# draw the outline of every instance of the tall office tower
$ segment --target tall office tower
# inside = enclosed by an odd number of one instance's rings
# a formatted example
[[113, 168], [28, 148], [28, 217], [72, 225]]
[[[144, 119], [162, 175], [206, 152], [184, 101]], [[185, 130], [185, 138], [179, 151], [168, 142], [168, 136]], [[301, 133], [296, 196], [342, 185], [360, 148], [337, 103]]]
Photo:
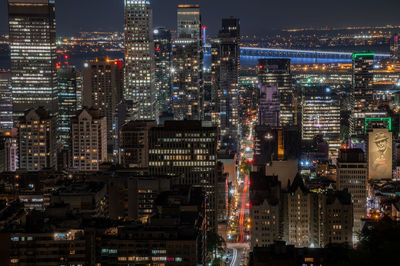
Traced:
[[151, 127], [157, 126], [157, 123], [154, 121], [145, 121], [131, 121], [122, 126], [120, 133], [119, 152], [119, 162], [123, 167], [128, 168], [133, 168], [137, 167], [142, 168], [148, 167], [148, 134]]
[[337, 164], [337, 175], [336, 186], [338, 190], [347, 189], [351, 195], [354, 208], [353, 238], [353, 241], [357, 241], [357, 234], [362, 228], [362, 223], [361, 219], [366, 217], [367, 205], [367, 196], [368, 174], [368, 168], [364, 153], [361, 149], [349, 149], [345, 150], [340, 150], [340, 155]]
[[373, 73], [374, 53], [355, 53], [352, 57], [353, 67], [352, 78], [353, 92], [354, 104], [354, 108], [361, 109], [367, 108], [370, 103], [372, 103], [373, 97]]
[[400, 59], [400, 47], [399, 34], [397, 33], [393, 35], [391, 39], [390, 46], [391, 58], [395, 60], [396, 60]]
[[11, 73], [9, 72], [0, 72], [0, 129], [11, 129], [13, 126], [13, 107], [11, 83]]
[[71, 120], [72, 126], [72, 144], [71, 148], [72, 152], [72, 168], [81, 171], [95, 171], [99, 170], [99, 165], [107, 160], [107, 131], [106, 118], [102, 116], [100, 110], [88, 109], [83, 109]]
[[373, 103], [373, 73], [374, 53], [355, 53], [352, 57], [353, 64], [352, 69], [352, 92], [351, 94], [352, 110], [350, 122], [350, 134], [353, 136], [357, 136], [364, 135], [364, 132], [362, 132], [362, 125], [364, 122], [364, 113], [369, 111], [373, 111], [373, 107], [371, 106]]
[[172, 108], [175, 119], [180, 120], [185, 119], [198, 120], [202, 119], [203, 93], [202, 71], [203, 63], [203, 53], [201, 37], [201, 26], [200, 5], [178, 5], [177, 19], [178, 23], [177, 39], [173, 42], [173, 63]]
[[167, 28], [159, 27], [154, 29], [153, 33], [154, 43], [154, 51], [155, 73], [155, 87], [157, 106], [159, 113], [166, 113], [172, 112], [170, 104], [171, 104], [172, 92], [171, 84], [172, 80], [171, 77], [172, 55], [172, 48], [171, 33]]
[[238, 88], [240, 65], [240, 24], [239, 19], [233, 18], [222, 19], [222, 28], [218, 35], [218, 41], [213, 43], [212, 66], [214, 68], [212, 72], [216, 76], [211, 79], [215, 82], [216, 92], [218, 95], [218, 102], [216, 103], [219, 113], [219, 120], [221, 143], [221, 149], [224, 149], [228, 151], [236, 151], [239, 122], [238, 119], [238, 113], [239, 97]]
[[51, 168], [56, 167], [57, 158], [56, 157], [56, 129], [55, 125], [56, 123], [55, 118], [51, 116], [49, 112], [41, 107], [25, 111], [25, 115], [19, 120], [19, 169], [30, 171], [39, 171], [45, 168]]
[[156, 113], [154, 109], [155, 105], [154, 78], [154, 50], [152, 24], [152, 11], [149, 0], [124, 0], [125, 12], [124, 18], [125, 22], [124, 30], [125, 36], [125, 87], [124, 98], [127, 100], [132, 100], [132, 107], [130, 111], [135, 120], [152, 119], [156, 119]]
[[273, 86], [269, 87], [260, 86], [259, 106], [258, 121], [260, 125], [279, 126], [280, 122], [279, 123], [280, 115], [280, 98], [278, 88], [277, 86]]
[[57, 114], [58, 100], [57, 96], [56, 41], [55, 3], [54, 0], [8, 0], [9, 29], [9, 35], [11, 59], [12, 84], [13, 104], [14, 116], [18, 116], [23, 115], [26, 109], [41, 106], [45, 107], [51, 114]]
[[215, 127], [203, 127], [201, 121], [166, 121], [164, 126], [152, 127], [149, 133], [149, 166], [151, 174], [160, 175], [178, 175], [180, 184], [197, 186], [203, 188], [207, 196], [206, 212], [209, 230], [216, 231], [217, 227], [216, 221], [217, 215], [216, 205], [217, 167], [217, 132]]
[[290, 71], [290, 59], [259, 59], [258, 63], [259, 67], [258, 71], [259, 85], [260, 86], [268, 87], [277, 86], [280, 97], [280, 125], [282, 126], [297, 125], [297, 112], [295, 92], [292, 82], [292, 77]]
[[99, 109], [101, 116], [105, 117], [107, 121], [107, 150], [110, 155], [113, 149], [113, 117], [117, 109], [117, 106], [123, 98], [123, 62], [120, 60], [111, 60], [107, 58], [97, 58], [97, 59], [85, 62], [82, 73], [83, 79], [83, 89], [82, 93], [83, 101], [83, 106], [88, 108]]
[[330, 88], [318, 86], [314, 86], [310, 87], [302, 87], [302, 140], [307, 140], [311, 141], [315, 136], [320, 135], [329, 143], [330, 155], [333, 156], [337, 156], [338, 151], [340, 144], [340, 103], [339, 98]]
[[74, 66], [66, 66], [65, 67], [58, 69], [58, 102], [59, 107], [58, 124], [58, 137], [61, 142], [62, 146], [64, 150], [69, 150], [71, 143], [71, 120], [76, 114], [77, 110], [77, 74]]

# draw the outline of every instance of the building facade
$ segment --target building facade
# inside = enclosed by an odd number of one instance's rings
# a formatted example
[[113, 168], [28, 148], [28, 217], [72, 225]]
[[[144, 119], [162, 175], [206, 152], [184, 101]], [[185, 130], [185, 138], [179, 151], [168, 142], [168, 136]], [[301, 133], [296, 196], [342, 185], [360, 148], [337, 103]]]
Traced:
[[12, 83], [13, 106], [15, 116], [23, 116], [25, 109], [43, 106], [53, 115], [57, 114], [58, 104], [57, 92], [56, 47], [56, 33], [55, 4], [54, 0], [8, 0], [9, 30], [11, 61]]
[[25, 111], [25, 115], [20, 119], [18, 131], [19, 138], [19, 169], [29, 171], [39, 171], [45, 168], [52, 168], [56, 167], [57, 158], [56, 151], [56, 129], [55, 125], [56, 123], [55, 118], [50, 115], [48, 111], [40, 107], [38, 108]]
[[101, 115], [106, 118], [107, 126], [107, 149], [108, 153], [112, 153], [113, 147], [113, 119], [118, 105], [123, 98], [123, 62], [117, 59], [97, 58], [97, 59], [85, 62], [84, 67], [82, 72], [83, 76], [83, 89], [82, 94], [84, 107], [98, 109]]
[[107, 131], [106, 118], [100, 114], [100, 110], [88, 109], [82, 109], [72, 120], [72, 136], [71, 134], [72, 142], [71, 150], [72, 152], [72, 169], [80, 171], [95, 171], [99, 170], [99, 165], [107, 160]]
[[13, 102], [12, 98], [11, 79], [11, 73], [9, 72], [0, 72], [0, 129], [11, 129], [13, 126]]
[[154, 48], [152, 22], [152, 11], [149, 0], [124, 0], [124, 7], [125, 59], [125, 87], [124, 98], [127, 100], [132, 100], [132, 106], [130, 112], [135, 120], [152, 119], [156, 119], [156, 114], [154, 109], [155, 105], [154, 78]]
[[297, 125], [297, 108], [295, 91], [292, 82], [292, 78], [290, 70], [290, 59], [259, 59], [258, 66], [258, 70], [259, 86], [269, 87], [273, 86], [277, 86], [280, 97], [280, 125], [283, 126]]
[[77, 73], [75, 67], [71, 66], [67, 66], [62, 68], [58, 69], [58, 100], [59, 108], [58, 123], [57, 127], [58, 137], [64, 150], [69, 150], [71, 143], [71, 119], [75, 116], [78, 109], [77, 106]]

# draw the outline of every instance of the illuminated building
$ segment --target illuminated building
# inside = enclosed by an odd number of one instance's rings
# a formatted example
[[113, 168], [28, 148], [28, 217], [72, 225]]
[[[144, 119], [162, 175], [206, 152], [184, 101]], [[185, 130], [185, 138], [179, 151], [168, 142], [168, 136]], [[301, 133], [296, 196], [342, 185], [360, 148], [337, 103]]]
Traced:
[[238, 117], [239, 92], [238, 88], [240, 65], [240, 24], [239, 19], [233, 18], [222, 19], [222, 28], [218, 35], [218, 41], [213, 43], [212, 60], [212, 82], [216, 82], [211, 86], [214, 86], [214, 93], [218, 94], [217, 97], [217, 101], [215, 104], [219, 112], [219, 123], [221, 142], [221, 149], [225, 149], [228, 151], [236, 151], [238, 131], [239, 124]]
[[0, 129], [11, 129], [13, 126], [13, 107], [11, 83], [11, 73], [7, 72], [0, 72]]
[[341, 149], [337, 163], [337, 171], [336, 186], [338, 190], [347, 189], [351, 195], [354, 209], [353, 236], [353, 241], [357, 241], [357, 234], [362, 228], [362, 223], [361, 219], [366, 217], [367, 209], [367, 200], [368, 170], [367, 163], [364, 152], [360, 149]]
[[267, 87], [261, 86], [260, 89], [259, 104], [259, 108], [258, 121], [260, 125], [279, 126], [280, 110], [280, 98], [278, 88], [277, 86], [273, 86]]
[[392, 152], [393, 148], [392, 133], [386, 128], [375, 128], [370, 132], [368, 134], [368, 178], [373, 180], [378, 179], [378, 180], [385, 179], [392, 179], [392, 174], [393, 154]]
[[57, 107], [58, 103], [57, 90], [56, 51], [56, 36], [55, 5], [54, 0], [9, 0], [8, 5], [10, 44], [13, 100], [14, 116], [18, 116], [22, 115], [26, 109], [42, 106], [46, 108], [53, 115], [57, 114]]
[[353, 205], [351, 201], [351, 195], [345, 190], [339, 191], [329, 190], [325, 192], [311, 192], [305, 185], [300, 175], [297, 175], [292, 184], [288, 185], [288, 189], [283, 193], [284, 201], [283, 215], [284, 219], [283, 224], [284, 230], [283, 239], [287, 244], [299, 247], [324, 247], [331, 244], [347, 243], [351, 245], [352, 241], [353, 211]]
[[366, 133], [374, 127], [378, 126], [379, 127], [389, 127], [388, 119], [388, 113], [385, 111], [358, 111], [351, 114], [350, 127], [353, 137], [358, 138], [364, 138]]
[[106, 118], [100, 114], [100, 110], [88, 109], [83, 109], [71, 120], [72, 124], [71, 132], [72, 130], [72, 144], [71, 148], [72, 154], [72, 168], [81, 171], [98, 171], [100, 164], [106, 161], [107, 157], [107, 129]]
[[69, 150], [71, 143], [71, 120], [76, 114], [77, 110], [77, 74], [74, 66], [67, 66], [62, 68], [58, 69], [58, 99], [59, 103], [58, 128], [58, 137], [62, 145], [64, 150]]
[[203, 53], [201, 37], [201, 22], [200, 9], [199, 5], [178, 5], [177, 17], [178, 25], [177, 38], [173, 44], [173, 66], [171, 71], [173, 75], [172, 96], [172, 108], [175, 119], [180, 120], [187, 119], [194, 120], [198, 120], [202, 119], [203, 93], [202, 75], [203, 59]]
[[56, 155], [56, 126], [55, 128], [56, 120], [50, 115], [48, 111], [40, 107], [38, 108], [25, 111], [25, 115], [20, 119], [18, 131], [19, 139], [19, 169], [29, 171], [39, 171], [45, 168], [55, 168], [57, 160]]
[[156, 121], [145, 121], [130, 121], [122, 126], [120, 133], [119, 150], [119, 162], [123, 167], [127, 168], [131, 168], [138, 167], [143, 168], [148, 167], [148, 133], [151, 127], [157, 126]]
[[166, 121], [164, 126], [152, 127], [149, 133], [149, 166], [151, 174], [160, 175], [180, 175], [179, 184], [183, 184], [202, 187], [207, 196], [207, 208], [208, 230], [217, 231], [216, 217], [217, 213], [216, 206], [217, 166], [217, 131], [215, 127], [209, 127], [203, 126], [201, 121], [186, 121]]
[[259, 59], [258, 64], [258, 68], [259, 86], [271, 87], [272, 86], [277, 86], [280, 97], [280, 125], [285, 126], [296, 125], [297, 123], [296, 101], [295, 92], [292, 82], [292, 77], [290, 71], [290, 59]]
[[302, 88], [302, 140], [306, 140], [311, 141], [316, 135], [322, 135], [324, 140], [328, 141], [330, 148], [331, 156], [336, 156], [339, 148], [340, 140], [340, 104], [339, 97], [328, 87], [315, 86], [309, 87], [306, 86]]
[[240, 72], [239, 83], [239, 123], [243, 124], [250, 119], [256, 115], [258, 111], [259, 97], [258, 79], [256, 71], [253, 69], [249, 69], [243, 70], [242, 68]]
[[155, 77], [155, 87], [157, 104], [157, 108], [159, 113], [166, 112], [171, 112], [170, 108], [172, 88], [171, 87], [171, 73], [172, 55], [172, 51], [171, 32], [167, 29], [160, 27], [153, 29], [154, 45]]
[[124, 0], [125, 10], [124, 18], [125, 50], [125, 89], [124, 98], [127, 100], [132, 100], [133, 105], [131, 109], [131, 112], [135, 120], [152, 119], [156, 118], [155, 108], [154, 75], [154, 49], [152, 25], [152, 11], [149, 0]]
[[351, 57], [353, 58], [352, 81], [352, 86], [353, 86], [351, 95], [352, 101], [352, 112], [350, 122], [350, 134], [354, 136], [360, 135], [360, 128], [356, 125], [364, 122], [359, 120], [362, 113], [370, 111], [370, 106], [373, 102], [373, 79], [374, 75], [373, 73], [374, 53], [356, 53]]
[[111, 60], [107, 58], [97, 58], [96, 60], [86, 61], [82, 72], [83, 76], [83, 89], [82, 93], [83, 101], [83, 106], [90, 108], [99, 109], [101, 116], [106, 117], [107, 127], [107, 149], [108, 153], [112, 153], [113, 145], [113, 116], [117, 110], [117, 106], [121, 101], [123, 97], [123, 62], [120, 60]]
[[391, 58], [395, 60], [396, 60], [400, 59], [400, 48], [399, 44], [400, 44], [399, 38], [399, 34], [397, 33], [392, 36], [390, 46]]
[[12, 128], [10, 129], [2, 130], [0, 138], [0, 172], [16, 172], [18, 165], [18, 128]]
[[264, 247], [273, 244], [274, 242], [282, 239], [281, 230], [282, 217], [281, 212], [282, 201], [281, 197], [281, 182], [279, 181], [277, 176], [265, 176], [264, 173], [256, 172], [251, 172], [250, 193], [250, 200], [251, 204], [250, 209], [251, 239], [251, 249], [255, 247]]

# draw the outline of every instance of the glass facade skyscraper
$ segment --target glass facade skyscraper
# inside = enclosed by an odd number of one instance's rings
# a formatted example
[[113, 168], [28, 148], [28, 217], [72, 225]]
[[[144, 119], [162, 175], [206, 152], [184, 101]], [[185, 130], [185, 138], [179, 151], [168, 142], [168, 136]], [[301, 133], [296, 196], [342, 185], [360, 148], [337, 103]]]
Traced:
[[125, 48], [125, 90], [124, 97], [128, 100], [132, 100], [132, 104], [131, 113], [134, 119], [138, 120], [147, 119], [156, 119], [155, 107], [154, 76], [154, 50], [152, 26], [152, 11], [149, 0], [124, 0], [125, 10], [124, 18]]
[[58, 69], [58, 99], [59, 105], [58, 126], [58, 137], [64, 149], [67, 150], [70, 148], [71, 140], [70, 142], [71, 134], [71, 118], [75, 117], [77, 110], [77, 73], [75, 67], [71, 66], [65, 66], [65, 67]]
[[297, 125], [296, 105], [296, 101], [295, 92], [292, 82], [292, 77], [290, 71], [290, 59], [259, 59], [259, 69], [258, 73], [259, 81], [259, 86], [264, 86], [268, 87], [273, 86], [277, 86], [280, 97], [280, 125], [283, 126]]
[[158, 27], [153, 30], [155, 55], [154, 57], [155, 65], [155, 87], [157, 103], [157, 108], [159, 113], [166, 112], [170, 112], [171, 95], [172, 92], [171, 87], [171, 75], [172, 53], [171, 32], [167, 29], [162, 27]]
[[8, 0], [8, 6], [11, 62], [13, 106], [15, 116], [23, 115], [24, 110], [40, 106], [44, 107], [52, 114], [56, 114], [58, 107], [57, 89], [56, 52], [56, 33], [55, 4], [54, 0]]

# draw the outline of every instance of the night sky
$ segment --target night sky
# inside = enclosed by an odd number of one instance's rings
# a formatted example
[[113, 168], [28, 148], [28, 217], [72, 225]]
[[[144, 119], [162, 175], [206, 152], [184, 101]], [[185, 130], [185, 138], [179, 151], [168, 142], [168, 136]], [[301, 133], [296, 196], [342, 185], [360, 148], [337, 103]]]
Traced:
[[[213, 34], [220, 28], [220, 21], [221, 17], [236, 16], [241, 19], [242, 32], [248, 34], [261, 34], [273, 29], [306, 26], [324, 26], [373, 25], [400, 24], [400, 0], [200, 0], [196, 1], [170, 0], [152, 0], [154, 26], [165, 26], [172, 29], [176, 29], [176, 7], [178, 3], [201, 3], [203, 22], [209, 28], [209, 33]], [[123, 0], [56, 0], [57, 32], [61, 34], [73, 33], [83, 30], [89, 31], [96, 30], [122, 30], [123, 18]], [[0, 0], [0, 32], [5, 34], [8, 30], [7, 17], [7, 0]]]

